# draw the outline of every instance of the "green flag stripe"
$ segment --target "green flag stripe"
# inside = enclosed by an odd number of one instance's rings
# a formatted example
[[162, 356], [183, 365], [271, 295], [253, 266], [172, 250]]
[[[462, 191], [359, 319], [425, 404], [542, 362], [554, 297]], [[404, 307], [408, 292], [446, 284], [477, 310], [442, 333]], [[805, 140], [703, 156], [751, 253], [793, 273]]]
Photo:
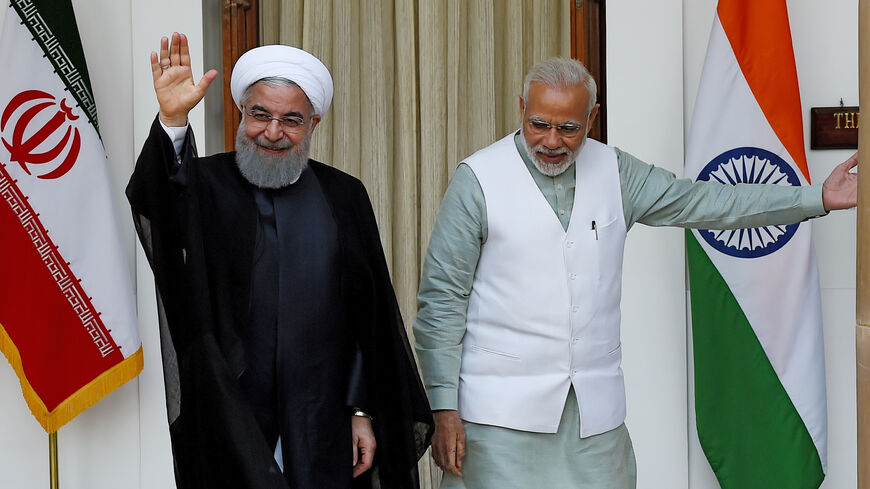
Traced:
[[99, 133], [96, 107], [90, 82], [86, 63], [71, 2], [67, 0], [10, 0], [10, 7], [13, 8], [54, 67], [56, 73], [78, 104], [87, 115], [89, 121]]
[[695, 398], [698, 435], [703, 449], [723, 489], [817, 489], [824, 477], [818, 452], [807, 429], [787, 394], [741, 308], [723, 278], [691, 232], [687, 229], [686, 237], [690, 284], [694, 353]]

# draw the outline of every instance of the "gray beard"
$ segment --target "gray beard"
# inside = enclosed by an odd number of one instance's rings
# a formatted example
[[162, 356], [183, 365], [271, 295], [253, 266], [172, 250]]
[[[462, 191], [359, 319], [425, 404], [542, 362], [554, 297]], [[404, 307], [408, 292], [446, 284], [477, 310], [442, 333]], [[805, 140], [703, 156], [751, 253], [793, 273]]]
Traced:
[[[543, 174], [552, 177], [558, 176], [566, 171], [573, 163], [576, 155], [585, 143], [585, 139], [575, 152], [567, 148], [554, 151], [546, 149], [541, 145], [530, 147], [525, 137], [523, 128], [521, 134], [521, 139], [523, 147], [536, 168]], [[562, 162], [555, 164], [541, 160], [537, 156], [538, 151], [548, 154], [565, 154], [566, 158]]]
[[[239, 125], [236, 139], [236, 163], [243, 177], [251, 184], [261, 188], [276, 189], [288, 186], [296, 182], [308, 165], [311, 133], [309, 132], [301, 143], [295, 146], [288, 140], [277, 143], [259, 143], [245, 134], [243, 126]], [[275, 149], [290, 149], [286, 155], [275, 155], [265, 154], [257, 150], [259, 146]]]

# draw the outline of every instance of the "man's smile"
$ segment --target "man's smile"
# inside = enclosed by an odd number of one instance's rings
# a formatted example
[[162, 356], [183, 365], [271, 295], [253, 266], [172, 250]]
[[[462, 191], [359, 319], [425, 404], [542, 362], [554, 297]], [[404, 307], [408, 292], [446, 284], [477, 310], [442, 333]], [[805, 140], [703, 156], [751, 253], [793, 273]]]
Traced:
[[258, 145], [258, 150], [270, 155], [282, 155], [286, 154], [289, 150], [289, 148], [272, 148], [264, 146]]
[[551, 154], [545, 153], [540, 151], [536, 153], [538, 158], [543, 161], [552, 164], [556, 164], [561, 162], [565, 159], [566, 155], [565, 153]]

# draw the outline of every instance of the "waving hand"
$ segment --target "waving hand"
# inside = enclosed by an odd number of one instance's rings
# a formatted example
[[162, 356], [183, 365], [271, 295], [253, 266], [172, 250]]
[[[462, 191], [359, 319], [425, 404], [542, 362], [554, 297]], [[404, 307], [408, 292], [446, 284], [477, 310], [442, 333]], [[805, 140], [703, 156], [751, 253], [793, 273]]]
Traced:
[[152, 52], [150, 57], [154, 86], [160, 108], [160, 120], [169, 127], [185, 126], [189, 112], [205, 95], [207, 88], [217, 75], [217, 70], [211, 70], [205, 73], [199, 83], [194, 83], [193, 74], [191, 68], [188, 40], [184, 34], [172, 33], [171, 41], [164, 36], [161, 40], [160, 53]]

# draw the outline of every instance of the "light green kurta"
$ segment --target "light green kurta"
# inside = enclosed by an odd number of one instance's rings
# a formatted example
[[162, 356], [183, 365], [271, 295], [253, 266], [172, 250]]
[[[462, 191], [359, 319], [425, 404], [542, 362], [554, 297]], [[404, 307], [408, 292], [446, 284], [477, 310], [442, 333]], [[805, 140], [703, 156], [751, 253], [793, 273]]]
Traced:
[[463, 478], [446, 473], [440, 489], [634, 489], [636, 485], [636, 463], [628, 430], [624, 424], [610, 431], [586, 438], [579, 438], [580, 421], [575, 393], [570, 389], [557, 434], [518, 431], [487, 425], [463, 422], [466, 432], [466, 455], [463, 461]]
[[[414, 325], [415, 345], [421, 367], [423, 381], [433, 410], [457, 409], [459, 372], [468, 301], [481, 249], [487, 238], [486, 200], [473, 172], [466, 164], [460, 164], [446, 191], [433, 231], [424, 265], [418, 297], [419, 312]], [[446, 473], [441, 489], [500, 489], [538, 487], [594, 489], [633, 489], [636, 483], [636, 470], [630, 438], [624, 425], [605, 433], [584, 439], [579, 438], [580, 420], [575, 394], [571, 388], [564, 409], [558, 432], [554, 434], [526, 432], [466, 422], [467, 454], [463, 462], [463, 479]], [[637, 222], [653, 226], [674, 225], [684, 227], [720, 229], [791, 223], [824, 214], [820, 185], [805, 187], [746, 185], [731, 186], [678, 179], [670, 172], [649, 165], [616, 148], [625, 220], [628, 229]], [[575, 169], [573, 165], [561, 175], [550, 177], [539, 172], [526, 154], [517, 133], [515, 140], [518, 150], [537, 185], [566, 230], [570, 221], [575, 189]]]

